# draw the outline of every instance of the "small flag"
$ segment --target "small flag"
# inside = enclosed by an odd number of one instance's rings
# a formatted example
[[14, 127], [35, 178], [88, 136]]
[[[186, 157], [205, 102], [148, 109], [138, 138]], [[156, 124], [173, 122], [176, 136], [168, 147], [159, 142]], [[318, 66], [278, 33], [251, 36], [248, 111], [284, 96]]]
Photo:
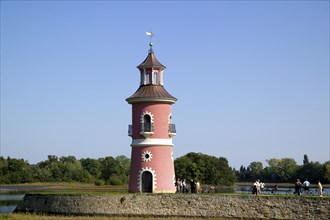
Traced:
[[146, 32], [146, 35], [149, 36], [153, 36], [152, 32]]

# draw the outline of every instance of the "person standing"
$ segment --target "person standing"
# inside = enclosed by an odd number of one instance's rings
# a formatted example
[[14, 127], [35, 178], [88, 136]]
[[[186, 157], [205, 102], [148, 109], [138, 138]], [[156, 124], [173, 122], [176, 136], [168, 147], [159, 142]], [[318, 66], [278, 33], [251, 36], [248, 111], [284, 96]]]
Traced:
[[300, 179], [297, 179], [295, 183], [295, 190], [294, 194], [300, 195], [301, 194], [301, 190], [302, 182], [301, 184]]
[[180, 178], [177, 178], [175, 184], [177, 194], [178, 192], [179, 194], [181, 190], [180, 183], [181, 185], [181, 181]]
[[260, 193], [266, 193], [264, 192], [265, 188], [265, 183], [264, 183], [260, 181]]
[[260, 192], [260, 183], [258, 178], [254, 183], [253, 186], [253, 192], [251, 193], [258, 195]]
[[277, 193], [275, 194], [279, 194], [278, 184], [275, 184], [274, 188], [273, 188], [271, 193], [273, 194]]
[[318, 184], [317, 185], [320, 197], [321, 196], [322, 198], [323, 194], [323, 187], [320, 181], [321, 180], [318, 180]]
[[193, 179], [191, 179], [190, 182], [191, 193], [196, 193], [196, 185]]
[[197, 193], [201, 193], [202, 189], [201, 188], [200, 183], [197, 179], [196, 186], [196, 191]]
[[306, 179], [303, 183], [305, 193], [309, 194], [310, 184], [310, 182]]
[[185, 193], [187, 192], [186, 181], [184, 178], [182, 181], [182, 192]]
[[183, 187], [182, 183], [182, 179], [180, 179], [179, 182], [179, 192], [182, 193], [182, 187]]

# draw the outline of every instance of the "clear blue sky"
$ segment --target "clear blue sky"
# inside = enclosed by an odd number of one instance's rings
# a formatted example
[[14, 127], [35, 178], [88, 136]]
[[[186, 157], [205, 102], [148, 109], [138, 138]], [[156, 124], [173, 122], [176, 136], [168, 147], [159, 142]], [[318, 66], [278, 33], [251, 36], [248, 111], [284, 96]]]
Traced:
[[232, 167], [248, 166], [253, 161], [264, 162], [271, 158], [293, 158], [301, 165], [304, 153], [308, 155], [310, 160], [323, 163], [330, 159], [329, 134], [329, 1], [199, 1], [164, 2], [136, 1], [1, 1], [1, 155], [5, 157], [23, 158], [31, 163], [47, 160], [47, 155], [65, 156], [74, 155], [77, 159], [124, 155], [130, 157], [131, 138], [127, 136], [128, 126], [131, 122], [131, 106], [124, 100], [135, 92], [139, 85], [139, 73], [137, 67], [147, 56], [149, 38], [145, 34], [146, 30], [154, 32], [154, 52], [159, 61], [167, 67], [164, 74], [165, 88], [179, 100], [173, 107], [173, 121], [177, 127], [177, 135], [173, 141], [175, 158], [190, 152], [199, 152], [220, 157], [226, 157]]

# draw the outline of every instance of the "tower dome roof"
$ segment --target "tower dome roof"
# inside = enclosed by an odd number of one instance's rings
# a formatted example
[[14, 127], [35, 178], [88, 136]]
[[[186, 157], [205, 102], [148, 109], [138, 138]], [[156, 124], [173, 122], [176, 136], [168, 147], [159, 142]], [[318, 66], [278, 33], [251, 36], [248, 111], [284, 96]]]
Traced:
[[164, 69], [167, 68], [159, 62], [155, 56], [151, 48], [150, 49], [148, 55], [144, 61], [138, 66], [136, 67], [140, 69], [145, 68], [149, 68], [156, 67]]
[[178, 100], [177, 99], [168, 93], [164, 87], [165, 86], [159, 85], [141, 85], [135, 93], [125, 100], [129, 103], [146, 102], [161, 102], [174, 103]]
[[[168, 92], [167, 92], [163, 85], [163, 71], [166, 67], [159, 62], [155, 56], [152, 47], [153, 45], [151, 41], [149, 44], [150, 48], [148, 52], [148, 55], [143, 62], [136, 67], [140, 70], [141, 78], [140, 87], [136, 91], [136, 92], [125, 100], [131, 104], [135, 103], [144, 102], [158, 102], [169, 103], [173, 104], [178, 100]], [[147, 32], [150, 37], [152, 37], [152, 33]]]

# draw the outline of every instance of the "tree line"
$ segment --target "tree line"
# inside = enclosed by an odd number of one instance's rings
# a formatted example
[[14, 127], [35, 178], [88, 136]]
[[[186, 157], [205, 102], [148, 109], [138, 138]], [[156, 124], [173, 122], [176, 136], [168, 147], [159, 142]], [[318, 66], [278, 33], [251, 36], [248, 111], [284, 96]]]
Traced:
[[[227, 158], [221, 157], [217, 157], [204, 154], [191, 152], [174, 160], [174, 164], [176, 177], [189, 180], [192, 179], [197, 180], [203, 184], [216, 185], [233, 185], [235, 181], [248, 182], [260, 179], [265, 182], [292, 182], [297, 178], [303, 179], [307, 178], [312, 182], [320, 180], [324, 183], [330, 183], [330, 161], [323, 164], [316, 162], [309, 162], [307, 155], [305, 155], [303, 165], [299, 166], [294, 159], [288, 158], [278, 159], [274, 158], [267, 160], [268, 166], [264, 167], [261, 162], [251, 162], [248, 167], [241, 166], [239, 170], [232, 169], [228, 164]], [[8, 158], [0, 157], [0, 184], [11, 184], [41, 182], [72, 182], [93, 183], [96, 185], [123, 185], [128, 183], [130, 168], [130, 159], [125, 156], [112, 157], [110, 156], [97, 159], [87, 158], [77, 159], [73, 156], [66, 156], [58, 157], [54, 155], [49, 155], [47, 159], [36, 164], [29, 164], [27, 160], [7, 157]]]
[[[130, 168], [130, 159], [125, 156], [99, 158], [99, 159], [85, 158], [78, 160], [73, 156], [66, 156], [58, 157], [54, 155], [49, 155], [47, 160], [34, 164], [30, 164], [23, 159], [8, 158], [0, 157], [0, 184], [12, 184], [38, 182], [71, 182], [94, 183], [97, 185], [119, 185], [128, 184]], [[177, 177], [197, 180], [207, 184], [224, 185], [232, 185], [235, 180], [235, 176], [233, 170], [229, 167], [227, 159], [221, 157], [219, 158], [199, 153], [188, 153], [187, 155], [177, 158], [174, 162]]]
[[285, 158], [279, 159], [273, 158], [266, 160], [268, 166], [264, 167], [261, 162], [251, 162], [248, 167], [241, 166], [239, 170], [234, 170], [236, 177], [237, 181], [242, 182], [250, 182], [259, 179], [263, 182], [282, 183], [294, 182], [297, 178], [303, 180], [308, 179], [310, 183], [315, 183], [319, 180], [323, 183], [330, 183], [330, 160], [324, 163], [309, 161], [308, 157], [305, 153], [303, 160], [303, 164], [299, 166], [294, 159], [290, 158]]
[[115, 158], [110, 156], [105, 158], [93, 159], [89, 158], [77, 160], [74, 156], [63, 156], [59, 158], [54, 155], [49, 155], [47, 160], [35, 164], [30, 164], [26, 161], [22, 159], [9, 158], [0, 157], [0, 183], [10, 184], [38, 182], [71, 182], [94, 183], [97, 185], [107, 184], [116, 185], [126, 184], [128, 180], [130, 165], [130, 160], [124, 156], [119, 156]]

